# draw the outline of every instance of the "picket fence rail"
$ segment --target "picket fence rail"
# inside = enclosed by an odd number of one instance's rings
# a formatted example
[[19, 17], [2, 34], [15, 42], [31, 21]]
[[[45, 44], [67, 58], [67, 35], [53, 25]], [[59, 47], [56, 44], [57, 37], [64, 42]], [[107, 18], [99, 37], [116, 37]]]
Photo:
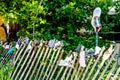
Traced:
[[[22, 44], [19, 49], [19, 50], [16, 51], [15, 55], [13, 61], [14, 59], [14, 69], [12, 73], [11, 74], [11, 80], [97, 80], [120, 80], [120, 67], [117, 63], [117, 59], [119, 50], [119, 46], [120, 44], [116, 44], [115, 47], [115, 49], [112, 54], [110, 58], [106, 60], [102, 60], [102, 57], [106, 49], [104, 48], [106, 47], [102, 47], [102, 49], [100, 53], [97, 58], [97, 59], [90, 57], [86, 57], [86, 67], [81, 67], [79, 64], [79, 56], [75, 57], [73, 67], [65, 66], [59, 66], [58, 64], [61, 59], [66, 56], [66, 55], [63, 49], [61, 48], [57, 49], [51, 48], [45, 46], [41, 46], [41, 45], [33, 47], [29, 50], [27, 49], [29, 44], [28, 45]], [[96, 65], [98, 65], [98, 69], [97, 70], [95, 69]]]

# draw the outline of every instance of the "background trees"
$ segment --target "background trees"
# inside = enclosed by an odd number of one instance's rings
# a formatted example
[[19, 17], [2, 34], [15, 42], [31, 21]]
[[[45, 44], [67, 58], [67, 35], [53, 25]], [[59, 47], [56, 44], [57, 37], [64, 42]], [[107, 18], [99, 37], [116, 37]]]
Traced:
[[[102, 27], [102, 31], [100, 32], [106, 32], [113, 31], [113, 28], [114, 26], [119, 27], [120, 22], [119, 18], [120, 14], [119, 15], [120, 7], [119, 9], [120, 1], [114, 2], [111, 0], [98, 0], [100, 1], [92, 0], [49, 0], [39, 0], [41, 1], [35, 0], [1, 0], [0, 7], [0, 11], [2, 16], [3, 14], [6, 18], [6, 22], [9, 18], [10, 21], [19, 23], [19, 24], [22, 28], [20, 32], [17, 33], [18, 36], [27, 36], [31, 38], [32, 40], [32, 36], [33, 34], [36, 40], [37, 38], [38, 40], [43, 39], [50, 39], [55, 38], [63, 41], [66, 47], [70, 49], [74, 49], [77, 45], [79, 42], [87, 47], [90, 47], [95, 45], [95, 36], [94, 34], [88, 35], [81, 35], [77, 33], [76, 32], [77, 29], [84, 28], [89, 31], [93, 31], [91, 24], [91, 21], [92, 13], [95, 7], [101, 7], [102, 11], [101, 20]], [[117, 9], [118, 14], [114, 16], [110, 16], [107, 14], [109, 10], [108, 7], [110, 6], [116, 6], [116, 11]], [[102, 37], [107, 37], [109, 36], [101, 35], [99, 43], [101, 47], [106, 41], [106, 39], [104, 39], [104, 42]], [[34, 35], [33, 33], [33, 25], [35, 28], [35, 30]], [[39, 2], [42, 1], [42, 3], [39, 7]], [[39, 13], [38, 14], [38, 15], [35, 14]], [[74, 46], [69, 46], [72, 45]], [[37, 11], [38, 9], [38, 13]]]

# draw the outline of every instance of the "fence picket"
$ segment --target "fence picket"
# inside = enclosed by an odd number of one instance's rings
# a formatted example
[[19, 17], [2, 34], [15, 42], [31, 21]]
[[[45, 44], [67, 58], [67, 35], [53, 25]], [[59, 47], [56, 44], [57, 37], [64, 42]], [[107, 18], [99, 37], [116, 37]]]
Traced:
[[25, 59], [25, 60], [17, 73], [16, 77], [15, 75], [15, 80], [19, 80], [16, 78], [18, 78], [20, 74], [23, 69], [23, 68], [27, 61], [30, 55], [31, 52], [32, 54], [33, 46], [28, 53], [26, 58]]
[[[61, 59], [64, 52], [63, 48], [55, 49], [49, 47], [41, 46], [32, 47], [28, 52], [28, 49], [27, 49], [30, 43], [29, 42], [28, 46], [24, 44], [23, 43], [17, 51], [14, 57], [14, 65], [15, 69], [14, 70], [11, 74], [11, 80], [23, 80], [21, 79], [28, 80], [26, 79], [32, 80], [34, 78], [35, 80], [39, 79], [38, 80], [42, 79], [43, 80], [54, 80], [52, 79], [59, 80], [57, 79], [66, 80], [91, 80], [89, 79], [95, 80], [98, 75], [98, 80], [101, 80], [104, 74], [106, 74], [107, 75], [105, 79], [105, 80], [109, 80], [111, 78], [114, 80], [117, 80], [118, 76], [120, 72], [120, 68], [118, 65], [118, 69], [116, 66], [117, 66], [117, 61], [114, 63], [111, 62], [115, 59], [116, 61], [116, 57], [117, 55], [119, 50], [119, 46], [120, 44], [116, 44], [114, 51], [109, 60], [106, 66], [103, 67], [104, 63], [107, 61], [103, 59], [101, 62], [100, 61], [102, 56], [105, 49], [104, 45], [102, 48], [102, 49], [99, 54], [96, 60], [94, 62], [94, 59], [90, 57], [86, 57], [88, 58], [88, 63], [87, 61], [86, 66], [87, 67], [83, 68], [79, 65], [79, 57], [75, 56], [73, 62], [72, 67], [66, 66], [59, 66], [59, 62]], [[97, 71], [93, 74], [94, 73], [94, 69], [97, 63], [100, 63], [100, 64]], [[109, 72], [105, 73], [110, 65], [111, 64], [113, 64], [113, 66]], [[117, 68], [117, 70], [114, 75], [115, 76], [111, 77], [112, 74], [116, 69]], [[103, 71], [101, 72], [99, 71], [103, 68]], [[48, 59], [50, 59], [50, 62], [47, 62]], [[70, 52], [69, 52], [68, 56], [72, 53]], [[42, 62], [45, 62], [43, 65]], [[56, 75], [54, 74], [57, 73]], [[91, 69], [89, 68], [91, 67]], [[62, 72], [62, 76], [61, 74]], [[89, 70], [90, 69], [90, 72]], [[102, 74], [99, 74], [100, 73]]]
[[[22, 79], [25, 74], [27, 69], [29, 68], [30, 64], [31, 63], [36, 51], [37, 51], [37, 47], [35, 47], [33, 51], [32, 55], [30, 55], [30, 59], [27, 60], [29, 60], [26, 64], [24, 71], [23, 70], [21, 77], [20, 75], [20, 80], [22, 80]], [[36, 55], [37, 55], [37, 54], [36, 53]]]
[[[77, 62], [72, 75], [71, 78], [71, 80], [73, 80], [74, 77], [77, 71], [79, 64], [79, 60], [80, 58], [78, 56]], [[67, 79], [68, 79], [68, 78], [67, 77]]]
[[[46, 51], [41, 61], [43, 61], [40, 63], [42, 63], [45, 59], [49, 50], [49, 47], [47, 47]], [[38, 71], [36, 75], [35, 80], [36, 80], [39, 74], [42, 67], [42, 64], [41, 64], [40, 65]]]
[[55, 49], [52, 55], [51, 59], [45, 72], [45, 74], [43, 78], [43, 80], [44, 80], [47, 75], [48, 71], [50, 68], [52, 62], [55, 54], [57, 50]]
[[109, 62], [108, 63], [105, 68], [102, 72], [99, 78], [97, 79], [100, 80], [101, 80], [103, 76], [112, 62], [112, 61], [117, 53], [119, 49], [119, 44], [118, 44], [115, 46], [115, 50], [112, 55]]
[[[47, 62], [44, 63], [46, 64], [44, 64], [42, 69], [40, 73], [40, 76], [38, 77], [41, 77], [44, 70], [47, 64]], [[48, 59], [51, 54], [52, 50], [51, 48], [46, 59]]]
[[58, 57], [60, 53], [61, 48], [60, 48], [57, 53], [54, 61], [49, 72], [46, 80], [48, 80], [51, 73], [54, 67]]
[[119, 67], [116, 72], [113, 78], [115, 80], [117, 80], [118, 77], [119, 79], [118, 75], [120, 72], [120, 67]]
[[26, 72], [25, 80], [27, 79], [28, 75], [29, 75], [32, 68], [35, 63], [36, 59], [39, 54], [40, 50], [41, 50], [42, 46], [37, 47], [39, 48], [32, 62], [28, 72]]
[[[72, 67], [67, 66], [64, 72], [63, 73], [62, 78], [61, 76], [61, 80], [63, 80], [65, 76], [67, 73], [68, 69], [72, 70], [73, 67], [75, 63], [75, 61], [78, 55], [73, 56], [75, 57], [72, 64]], [[69, 74], [69, 73], [68, 72], [68, 74]]]
[[113, 66], [111, 70], [108, 74], [105, 80], [109, 80], [110, 76], [111, 78], [112, 73], [114, 70], [117, 64], [117, 61], [116, 61]]
[[84, 79], [89, 68], [92, 63], [93, 59], [91, 59], [85, 71], [81, 80], [85, 80]]
[[13, 61], [15, 61], [19, 54], [19, 53], [23, 47], [23, 44], [21, 44], [19, 48], [15, 53], [15, 55]]
[[[55, 79], [55, 80], [59, 80], [58, 79], [61, 73], [64, 68], [64, 66], [61, 66], [61, 67]], [[67, 56], [71, 55], [70, 54], [70, 50], [68, 54]]]
[[89, 80], [90, 77], [95, 67], [98, 62], [98, 61], [102, 55], [102, 54], [105, 49], [105, 47], [103, 47], [97, 59], [92, 67], [92, 69], [91, 69], [89, 74], [88, 75], [87, 79], [85, 80]]
[[52, 80], [52, 78], [55, 72], [58, 67], [58, 64], [62, 57], [64, 52], [64, 50], [62, 50], [62, 52], [60, 56], [59, 57], [58, 62], [55, 67], [52, 74], [51, 75], [50, 80]]
[[34, 68], [32, 72], [31, 71], [32, 74], [30, 76], [30, 80], [32, 80], [32, 78], [36, 70], [41, 59], [43, 54], [44, 54], [45, 50], [45, 47], [43, 47], [41, 52], [36, 63]]
[[[13, 80], [16, 73], [19, 67], [25, 56], [28, 50], [26, 49], [24, 53], [23, 54], [23, 55], [20, 60], [18, 64], [13, 73], [11, 77], [11, 80]], [[27, 47], [28, 48], [31, 43], [32, 42], [30, 42]], [[15, 63], [16, 65], [17, 60]], [[21, 52], [22, 54], [22, 51]], [[19, 58], [18, 57], [18, 59], [19, 59]]]

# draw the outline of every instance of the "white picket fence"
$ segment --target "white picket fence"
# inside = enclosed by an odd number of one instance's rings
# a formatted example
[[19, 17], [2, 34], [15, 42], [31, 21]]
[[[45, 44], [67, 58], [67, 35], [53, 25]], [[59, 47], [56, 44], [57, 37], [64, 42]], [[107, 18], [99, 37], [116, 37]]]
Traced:
[[[43, 46], [39, 46], [33, 47], [28, 51], [27, 49], [28, 45], [23, 44], [19, 47], [21, 48], [17, 51], [16, 50], [16, 54], [14, 57], [14, 69], [11, 75], [11, 80], [95, 80], [96, 78], [99, 80], [120, 80], [120, 67], [118, 64], [117, 66], [117, 61], [119, 46], [119, 44], [116, 44], [115, 49], [111, 56], [108, 60], [103, 61], [102, 58], [104, 51], [106, 50], [105, 47], [102, 47], [102, 49], [97, 59], [96, 59], [89, 57], [86, 58], [87, 62], [86, 65], [88, 65], [84, 68], [79, 65], [79, 57], [75, 57], [74, 63], [73, 66], [75, 67], [62, 66], [58, 66], [58, 61], [64, 57], [66, 55], [63, 49], [62, 48], [56, 49], [51, 48]], [[95, 69], [96, 65], [98, 65], [98, 69], [97, 70]]]

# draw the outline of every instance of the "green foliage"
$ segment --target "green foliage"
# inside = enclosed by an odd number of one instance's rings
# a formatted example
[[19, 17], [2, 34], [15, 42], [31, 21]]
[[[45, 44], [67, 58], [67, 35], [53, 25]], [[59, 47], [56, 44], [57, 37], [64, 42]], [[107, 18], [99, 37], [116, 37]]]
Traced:
[[8, 64], [4, 64], [0, 63], [0, 80], [10, 80], [10, 76], [11, 72], [13, 69], [13, 68], [10, 62], [6, 63]]
[[[53, 38], [61, 40], [65, 43], [65, 47], [67, 47], [67, 49], [73, 49], [79, 42], [87, 47], [90, 47], [95, 45], [95, 35], [87, 35], [84, 37], [76, 33], [76, 30], [82, 28], [83, 26], [86, 30], [93, 31], [93, 29], [91, 25], [91, 18], [94, 8], [99, 7], [101, 7], [102, 11], [101, 19], [102, 27], [102, 31], [100, 32], [107, 32], [112, 31], [113, 26], [117, 26], [120, 25], [119, 18], [120, 14], [118, 14], [114, 16], [110, 16], [106, 13], [108, 13], [108, 7], [111, 6], [116, 6], [117, 12], [119, 12], [120, 10], [120, 6], [119, 8], [120, 3], [118, 2], [112, 2], [112, 0], [98, 0], [100, 1], [92, 0], [73, 0], [75, 1], [69, 0], [55, 0], [51, 1], [47, 0], [43, 0], [43, 1], [41, 5], [39, 7], [39, 1], [35, 0], [19, 0], [21, 1], [14, 0], [10, 1], [9, 0], [5, 1], [2, 1], [0, 4], [1, 5], [0, 8], [1, 12], [5, 14], [3, 15], [6, 16], [6, 21], [9, 17], [10, 21], [11, 21], [19, 23], [22, 28], [21, 31], [19, 31], [17, 35], [20, 36], [27, 36], [31, 38], [32, 38], [33, 34], [36, 40], [37, 38], [38, 40], [43, 39], [51, 39]], [[33, 32], [33, 26], [35, 29], [34, 35]], [[90, 44], [92, 46], [90, 46], [86, 44]], [[104, 44], [103, 42], [99, 42]], [[39, 13], [38, 14], [38, 15], [35, 14]], [[101, 43], [100, 46], [102, 46]]]

